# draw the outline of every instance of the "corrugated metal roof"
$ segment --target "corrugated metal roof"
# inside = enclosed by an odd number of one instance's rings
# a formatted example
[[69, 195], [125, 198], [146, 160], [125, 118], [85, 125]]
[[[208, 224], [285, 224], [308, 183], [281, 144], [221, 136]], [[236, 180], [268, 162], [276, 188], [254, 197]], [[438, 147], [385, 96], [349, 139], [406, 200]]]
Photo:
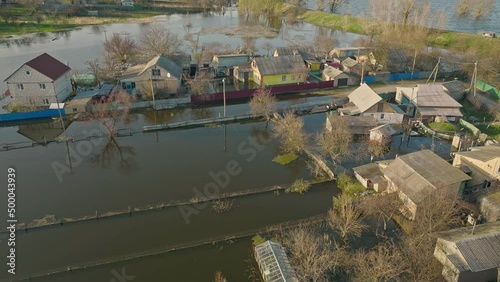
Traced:
[[369, 134], [369, 130], [374, 127], [376, 126], [376, 121], [374, 117], [370, 116], [335, 116], [331, 115], [327, 117], [332, 120], [338, 119], [342, 119], [346, 124], [352, 134], [363, 135]]
[[495, 159], [500, 157], [500, 146], [492, 145], [488, 146], [484, 146], [476, 147], [471, 148], [471, 151], [458, 152], [455, 154], [462, 156], [473, 159], [479, 160], [485, 162]]
[[277, 53], [277, 56], [288, 56], [297, 55], [298, 53], [298, 52], [290, 47], [277, 47], [274, 53]]
[[323, 71], [327, 76], [335, 78], [336, 77], [342, 74], [344, 72], [336, 68], [329, 66], [327, 66]]
[[383, 124], [374, 128], [370, 129], [370, 131], [379, 131], [383, 134], [387, 136], [391, 136], [397, 133], [396, 129], [390, 124]]
[[174, 77], [180, 79], [182, 74], [182, 67], [172, 60], [163, 56], [156, 56], [156, 57], [149, 61], [144, 68], [139, 74], [140, 75], [141, 75], [147, 70], [153, 66], [158, 66], [164, 69], [168, 72]]
[[469, 176], [450, 164], [430, 150], [420, 151], [401, 156], [391, 163], [388, 167], [383, 170], [384, 175], [396, 185], [400, 191], [410, 198], [415, 203], [419, 203], [433, 192], [437, 188], [457, 183], [471, 179]]
[[348, 95], [350, 101], [352, 102], [359, 108], [360, 112], [364, 112], [382, 100], [382, 98], [376, 93], [365, 83], [364, 83]]
[[443, 85], [443, 87], [451, 93], [452, 92], [465, 92], [466, 88], [463, 82], [458, 80], [454, 80], [452, 81], [445, 82], [441, 85]]
[[500, 229], [499, 233], [487, 236], [468, 239], [461, 241], [457, 242], [456, 245], [469, 267], [470, 267], [471, 271], [476, 272], [500, 267]]
[[418, 84], [417, 87], [418, 91], [416, 91], [415, 99], [413, 99], [413, 103], [418, 107], [446, 107], [459, 108], [463, 106], [456, 101], [446, 93], [444, 91], [442, 85], [426, 84]]
[[259, 71], [260, 75], [266, 75], [287, 74], [293, 71], [299, 72], [300, 71], [305, 71], [306, 69], [303, 59], [300, 55], [295, 55], [291, 56], [265, 57], [255, 58], [254, 61], [256, 66]]
[[418, 111], [421, 115], [426, 116], [447, 116], [462, 117], [463, 115], [459, 109], [460, 108], [451, 108], [431, 107], [418, 107]]
[[447, 255], [447, 257], [454, 266], [461, 272], [470, 270], [468, 265], [464, 262], [460, 256], [456, 254], [449, 254], [451, 255]]
[[358, 63], [358, 62], [349, 57], [345, 59], [341, 62], [342, 65], [346, 67], [351, 68], [360, 63]]

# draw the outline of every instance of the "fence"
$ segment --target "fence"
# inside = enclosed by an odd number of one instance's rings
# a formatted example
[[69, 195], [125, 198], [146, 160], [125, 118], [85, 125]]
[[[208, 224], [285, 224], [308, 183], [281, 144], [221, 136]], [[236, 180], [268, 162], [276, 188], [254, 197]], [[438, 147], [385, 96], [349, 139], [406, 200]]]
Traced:
[[468, 122], [463, 119], [460, 119], [459, 123], [463, 126], [469, 130], [473, 133], [475, 137], [479, 137], [479, 136], [481, 133], [481, 131], [476, 127], [472, 124]]
[[59, 110], [62, 116], [66, 115], [64, 109], [49, 109], [47, 110], [29, 112], [17, 113], [0, 114], [0, 122], [15, 121], [34, 119], [46, 118], [59, 116]]
[[[277, 94], [290, 93], [309, 90], [328, 88], [333, 88], [333, 81], [317, 81], [319, 82], [314, 82], [299, 84], [284, 85], [269, 87], [272, 94]], [[198, 95], [191, 95], [191, 104], [198, 104], [221, 101], [224, 99], [224, 93], [214, 93], [216, 94]], [[248, 89], [244, 90], [234, 91], [229, 91], [225, 93], [226, 100], [250, 98], [254, 93], [258, 89]]]

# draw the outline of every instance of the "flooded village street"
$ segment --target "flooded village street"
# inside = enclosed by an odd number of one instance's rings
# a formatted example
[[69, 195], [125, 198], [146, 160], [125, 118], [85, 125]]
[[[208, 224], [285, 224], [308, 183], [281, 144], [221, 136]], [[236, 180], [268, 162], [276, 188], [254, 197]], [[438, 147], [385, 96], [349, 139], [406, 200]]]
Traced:
[[[18, 223], [49, 225], [42, 227], [17, 230], [17, 272], [14, 279], [6, 273], [7, 233], [0, 233], [0, 281], [152, 281], [211, 281], [215, 272], [221, 270], [229, 281], [255, 281], [255, 263], [252, 252], [252, 236], [274, 225], [325, 214], [332, 205], [332, 198], [340, 193], [334, 181], [313, 184], [307, 193], [268, 192], [232, 198], [232, 210], [218, 214], [208, 203], [162, 208], [156, 207], [181, 201], [194, 202], [205, 196], [234, 193], [258, 188], [287, 186], [298, 179], [312, 180], [311, 168], [303, 157], [285, 166], [272, 161], [280, 152], [280, 142], [271, 136], [271, 126], [262, 120], [172, 131], [143, 132], [143, 126], [161, 124], [220, 116], [227, 110], [227, 116], [245, 114], [251, 110], [246, 100], [228, 103], [227, 109], [219, 105], [211, 105], [161, 110], [144, 109], [132, 111], [127, 121], [118, 125], [118, 135], [112, 143], [102, 125], [96, 121], [65, 121], [65, 133], [58, 120], [41, 120], [34, 123], [0, 124], [0, 172], [15, 167], [17, 175], [16, 205]], [[337, 40], [339, 48], [349, 46], [361, 35], [324, 29], [310, 24], [239, 16], [237, 10], [224, 13], [158, 16], [154, 19], [185, 38], [187, 34], [200, 46], [212, 42], [222, 42], [234, 49], [244, 44], [244, 39], [228, 33], [239, 26], [262, 26], [271, 34], [266, 38], [256, 37], [255, 44], [263, 55], [266, 51], [261, 47], [265, 41], [276, 47], [311, 41], [317, 33], [325, 33]], [[103, 39], [113, 33], [136, 37], [148, 26], [147, 22], [84, 27], [71, 31], [53, 34], [41, 34], [0, 43], [0, 81], [4, 80], [19, 66], [41, 53], [47, 52], [77, 70], [86, 70], [85, 61], [103, 57]], [[392, 158], [400, 154], [431, 148], [441, 156], [449, 158], [450, 145], [447, 141], [421, 136], [412, 137], [409, 143], [401, 145], [401, 136], [394, 136], [391, 151], [383, 158]], [[337, 92], [333, 90], [326, 95], [283, 95], [277, 106], [283, 108], [305, 103], [329, 102]], [[325, 127], [326, 113], [301, 116], [309, 141]], [[360, 244], [372, 245], [377, 239], [373, 233], [363, 235]], [[6, 230], [7, 213], [0, 213], [0, 228]], [[361, 160], [355, 163], [347, 161], [343, 165], [349, 169], [367, 160]], [[74, 140], [67, 143], [55, 140], [62, 135]], [[129, 211], [119, 216], [99, 218], [119, 211]], [[74, 223], [63, 222], [83, 217], [90, 219]], [[396, 225], [390, 221], [388, 231], [397, 232]], [[0, 83], [0, 94], [7, 89], [5, 83]], [[216, 29], [225, 30], [226, 34], [212, 32]], [[185, 50], [192, 47], [186, 40]], [[151, 211], [135, 212], [138, 208]]]

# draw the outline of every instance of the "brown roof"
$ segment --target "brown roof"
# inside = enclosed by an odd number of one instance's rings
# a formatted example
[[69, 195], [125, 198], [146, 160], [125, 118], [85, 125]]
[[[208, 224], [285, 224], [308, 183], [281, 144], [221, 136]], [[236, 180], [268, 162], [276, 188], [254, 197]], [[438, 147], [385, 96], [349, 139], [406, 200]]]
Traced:
[[70, 70], [70, 67], [63, 63], [46, 53], [44, 53], [25, 64], [29, 66], [34, 69], [53, 80], [55, 80], [62, 76], [65, 73]]

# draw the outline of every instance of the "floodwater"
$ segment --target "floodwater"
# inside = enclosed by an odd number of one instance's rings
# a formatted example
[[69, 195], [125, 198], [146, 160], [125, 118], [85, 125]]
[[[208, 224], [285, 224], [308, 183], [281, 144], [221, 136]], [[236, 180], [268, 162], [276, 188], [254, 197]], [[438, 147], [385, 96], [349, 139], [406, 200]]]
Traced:
[[[473, 33], [482, 32], [494, 32], [499, 33], [500, 19], [500, 1], [493, 1], [493, 7], [482, 16], [478, 18], [473, 17], [474, 12], [469, 12], [462, 16], [457, 14], [457, 4], [461, 1], [455, 0], [430, 0], [426, 1], [415, 1], [420, 3], [427, 2], [431, 5], [431, 10], [430, 19], [435, 23], [441, 14], [443, 14], [446, 20], [444, 29], [453, 31]], [[370, 2], [380, 3], [380, 1], [364, 0], [350, 0], [339, 9], [338, 13], [365, 16], [370, 16]], [[306, 1], [306, 7], [313, 9], [317, 8], [317, 0]], [[471, 1], [473, 5], [482, 1]], [[329, 8], [326, 4], [325, 8]]]
[[[232, 28], [250, 26], [263, 26], [273, 31], [268, 37], [255, 37], [255, 45], [258, 49], [258, 53], [263, 55], [267, 53], [262, 46], [265, 41], [272, 44], [273, 48], [285, 46], [292, 44], [309, 44], [318, 33], [330, 35], [337, 39], [339, 47], [348, 47], [359, 35], [322, 28], [307, 23], [293, 22], [278, 18], [270, 20], [263, 17], [259, 18], [239, 16], [237, 11], [228, 11], [224, 15], [216, 13], [209, 14], [167, 15], [155, 17], [155, 21], [165, 25], [169, 30], [178, 34], [184, 39], [188, 33], [192, 40], [198, 43], [199, 48], [205, 44], [213, 42], [218, 42], [229, 45], [233, 51], [244, 44], [243, 38], [233, 35], [227, 34], [201, 32], [203, 28]], [[63, 62], [67, 63], [74, 70], [86, 70], [85, 62], [97, 58], [102, 58], [104, 49], [102, 43], [106, 37], [116, 33], [138, 39], [141, 33], [150, 23], [119, 23], [104, 25], [83, 27], [75, 30], [57, 33], [43, 33], [8, 41], [0, 44], [0, 81], [4, 80], [20, 66], [43, 52], [47, 52]], [[186, 54], [193, 54], [192, 44], [186, 40], [183, 49]], [[4, 93], [7, 89], [6, 84], [0, 83], [0, 93]], [[188, 30], [187, 25], [192, 25]]]

